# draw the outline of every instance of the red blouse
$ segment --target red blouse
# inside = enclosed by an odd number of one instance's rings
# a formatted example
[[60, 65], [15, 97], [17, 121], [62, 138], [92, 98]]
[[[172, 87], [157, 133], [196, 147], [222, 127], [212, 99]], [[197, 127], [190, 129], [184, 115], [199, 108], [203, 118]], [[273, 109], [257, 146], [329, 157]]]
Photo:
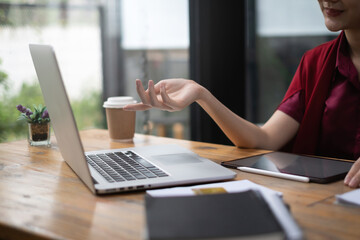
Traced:
[[[349, 159], [357, 160], [360, 156], [360, 84], [357, 71], [351, 60], [349, 53], [349, 47], [344, 33], [341, 33], [336, 41], [339, 43], [333, 51], [337, 50], [335, 55], [336, 61], [333, 67], [334, 68], [330, 77], [329, 86], [326, 93], [322, 108], [322, 113], [319, 122], [318, 130], [313, 133], [317, 137], [312, 152], [308, 152], [294, 151], [294, 152]], [[298, 87], [287, 95], [277, 109], [292, 117], [300, 123], [300, 127], [303, 122], [305, 113], [309, 107], [309, 101], [305, 98], [309, 94], [306, 87]], [[292, 81], [299, 81], [296, 75]], [[299, 140], [298, 145], [303, 144]], [[305, 66], [300, 64], [299, 68]], [[303, 70], [298, 69], [298, 72]], [[316, 78], [319, 76], [312, 76]]]

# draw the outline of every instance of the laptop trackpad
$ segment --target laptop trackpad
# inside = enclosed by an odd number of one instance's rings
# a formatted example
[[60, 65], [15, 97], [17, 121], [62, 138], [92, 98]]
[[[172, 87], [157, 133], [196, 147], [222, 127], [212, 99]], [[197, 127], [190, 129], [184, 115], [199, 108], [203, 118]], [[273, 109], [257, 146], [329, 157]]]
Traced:
[[172, 154], [160, 155], [151, 156], [155, 159], [165, 165], [176, 165], [180, 164], [197, 163], [201, 162], [201, 160], [197, 158], [190, 154], [184, 153], [180, 153], [176, 154]]

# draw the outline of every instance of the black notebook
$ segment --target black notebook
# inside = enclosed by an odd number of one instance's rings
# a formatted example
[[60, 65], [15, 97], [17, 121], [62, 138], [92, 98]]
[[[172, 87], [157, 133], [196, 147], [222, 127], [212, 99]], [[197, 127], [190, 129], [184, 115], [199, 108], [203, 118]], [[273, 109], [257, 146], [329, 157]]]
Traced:
[[146, 213], [148, 239], [224, 239], [229, 238], [234, 239], [241, 238], [254, 237], [274, 239], [285, 239], [284, 231], [261, 194], [256, 191], [250, 190], [244, 192], [176, 197], [152, 197], [148, 195], [145, 196]]

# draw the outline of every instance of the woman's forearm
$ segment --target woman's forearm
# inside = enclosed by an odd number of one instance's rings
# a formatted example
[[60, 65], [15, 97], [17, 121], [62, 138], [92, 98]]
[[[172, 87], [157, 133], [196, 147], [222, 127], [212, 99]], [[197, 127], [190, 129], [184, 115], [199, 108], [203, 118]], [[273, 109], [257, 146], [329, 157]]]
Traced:
[[252, 123], [240, 117], [234, 113], [225, 106], [211, 94], [208, 90], [201, 86], [201, 90], [199, 92], [199, 97], [196, 102], [206, 111], [222, 130], [226, 135], [233, 143], [235, 145], [239, 147], [252, 148], [264, 148], [268, 145], [266, 142], [268, 137], [265, 131], [264, 131], [259, 127]]

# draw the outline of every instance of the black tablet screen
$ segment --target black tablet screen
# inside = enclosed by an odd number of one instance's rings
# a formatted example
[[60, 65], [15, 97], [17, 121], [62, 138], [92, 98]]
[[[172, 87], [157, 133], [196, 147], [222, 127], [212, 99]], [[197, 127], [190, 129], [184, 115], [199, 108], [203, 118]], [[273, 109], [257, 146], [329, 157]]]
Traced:
[[231, 161], [223, 162], [223, 165], [234, 168], [243, 166], [275, 172], [279, 172], [308, 177], [315, 182], [326, 182], [340, 179], [340, 178], [345, 176], [350, 169], [353, 163], [350, 162], [321, 158], [305, 156], [280, 152], [274, 152], [266, 154]]

